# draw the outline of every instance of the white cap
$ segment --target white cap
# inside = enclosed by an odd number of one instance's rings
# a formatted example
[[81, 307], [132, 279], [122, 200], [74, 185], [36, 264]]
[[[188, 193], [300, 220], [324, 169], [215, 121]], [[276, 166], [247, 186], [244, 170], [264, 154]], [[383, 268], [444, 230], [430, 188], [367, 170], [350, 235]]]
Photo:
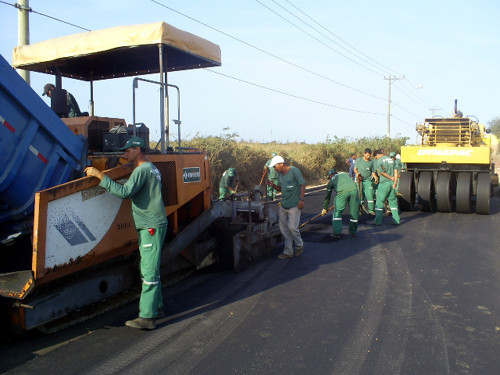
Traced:
[[400, 154], [397, 154], [396, 157], [396, 159], [401, 159], [401, 158]]
[[284, 159], [281, 156], [277, 155], [271, 159], [271, 162], [269, 166], [271, 168], [275, 166], [275, 165], [280, 163], [284, 163]]

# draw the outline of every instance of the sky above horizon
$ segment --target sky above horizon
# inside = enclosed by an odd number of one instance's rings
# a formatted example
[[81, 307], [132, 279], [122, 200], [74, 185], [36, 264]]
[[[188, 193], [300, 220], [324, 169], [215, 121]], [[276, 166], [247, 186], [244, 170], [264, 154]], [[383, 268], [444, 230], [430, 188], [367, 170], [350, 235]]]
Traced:
[[[90, 0], [71, 6], [62, 1], [30, 0], [30, 44], [85, 31], [40, 14], [44, 14], [89, 30], [162, 21], [218, 44], [222, 52], [222, 67], [169, 73], [169, 82], [180, 87], [182, 132], [183, 138], [237, 133], [241, 140], [260, 142], [297, 142], [316, 143], [335, 138], [383, 137], [387, 134], [388, 77], [405, 78], [392, 81], [391, 136], [407, 136], [412, 144], [416, 140], [415, 124], [433, 115], [451, 116], [456, 98], [463, 115], [474, 115], [483, 125], [500, 116], [499, 99], [500, 77], [496, 72], [500, 56], [500, 1], [425, 0], [417, 1], [257, 0], [235, 1], [125, 0], [118, 2], [106, 0]], [[132, 123], [132, 77], [96, 82], [94, 86], [96, 116], [123, 118]], [[11, 64], [13, 50], [17, 44], [17, 9], [11, 6], [15, 0], [3, 0], [0, 4], [0, 21], [3, 26], [0, 36], [0, 54]], [[141, 86], [137, 122], [144, 122], [150, 129], [152, 141], [159, 139], [159, 101], [157, 88]], [[89, 83], [63, 78], [63, 86], [76, 97], [83, 111], [88, 111]], [[30, 85], [41, 95], [45, 83], [55, 81], [52, 76], [32, 72]], [[176, 93], [171, 91], [170, 121], [177, 118]], [[176, 125], [171, 121], [171, 142], [176, 142]], [[159, 81], [158, 75], [148, 75], [143, 78]]]

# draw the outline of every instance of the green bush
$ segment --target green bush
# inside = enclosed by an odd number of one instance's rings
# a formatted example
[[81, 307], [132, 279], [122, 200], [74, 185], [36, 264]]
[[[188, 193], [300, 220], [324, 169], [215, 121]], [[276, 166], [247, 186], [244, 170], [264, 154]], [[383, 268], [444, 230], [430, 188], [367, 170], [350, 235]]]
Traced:
[[192, 147], [207, 151], [211, 167], [212, 184], [217, 194], [220, 180], [224, 171], [231, 167], [237, 170], [239, 181], [238, 191], [246, 191], [254, 188], [260, 181], [265, 163], [271, 158], [274, 151], [283, 157], [288, 164], [295, 166], [302, 172], [307, 185], [314, 185], [326, 183], [327, 172], [334, 167], [340, 171], [348, 171], [348, 166], [345, 161], [354, 153], [361, 158], [365, 148], [383, 149], [387, 155], [392, 151], [399, 153], [402, 146], [406, 144], [407, 138], [367, 137], [354, 140], [347, 138], [327, 138], [326, 142], [317, 144], [293, 143], [261, 143], [241, 141], [236, 141], [237, 134], [202, 137], [196, 136], [190, 140], [183, 142], [182, 147]]

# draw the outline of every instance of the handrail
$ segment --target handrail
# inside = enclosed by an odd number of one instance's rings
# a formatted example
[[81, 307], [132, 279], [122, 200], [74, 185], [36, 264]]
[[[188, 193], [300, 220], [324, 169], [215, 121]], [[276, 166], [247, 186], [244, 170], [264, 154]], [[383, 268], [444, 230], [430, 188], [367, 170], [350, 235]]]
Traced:
[[[133, 80], [133, 135], [136, 136], [136, 113], [135, 109], [136, 105], [135, 95], [135, 91], [138, 87], [138, 81], [142, 81], [159, 85], [165, 89], [165, 87], [172, 87], [177, 90], [178, 100], [178, 116], [176, 120], [173, 120], [174, 123], [178, 125], [178, 144], [180, 152], [182, 152], [181, 147], [181, 132], [180, 127], [181, 123], [180, 116], [180, 90], [178, 86], [171, 84], [159, 82], [142, 78], [136, 77]], [[162, 115], [161, 118], [160, 123], [161, 129], [161, 147], [162, 153], [167, 153], [164, 151], [169, 149], [169, 137], [167, 136], [166, 142], [167, 144], [165, 148], [164, 134], [165, 128], [164, 119]]]

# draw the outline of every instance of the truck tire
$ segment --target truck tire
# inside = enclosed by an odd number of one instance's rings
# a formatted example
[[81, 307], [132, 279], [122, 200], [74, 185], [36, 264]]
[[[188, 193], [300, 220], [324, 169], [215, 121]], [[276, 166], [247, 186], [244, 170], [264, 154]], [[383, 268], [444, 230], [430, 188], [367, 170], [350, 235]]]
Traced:
[[453, 194], [452, 173], [450, 172], [439, 172], [437, 177], [436, 196], [436, 200], [437, 210], [440, 212], [452, 212], [452, 198]]
[[460, 172], [457, 177], [456, 200], [456, 209], [457, 213], [470, 213], [471, 211], [472, 181], [471, 177], [471, 173], [467, 172]]
[[489, 173], [479, 173], [477, 179], [476, 207], [476, 213], [479, 214], [489, 215], [490, 211], [491, 182], [491, 177]]
[[415, 206], [415, 200], [416, 196], [415, 189], [414, 175], [412, 171], [402, 172], [399, 182], [399, 206], [402, 211], [413, 211]]
[[433, 173], [428, 171], [424, 171], [419, 173], [418, 188], [418, 198], [419, 206], [421, 211], [434, 211], [435, 205], [435, 192], [433, 178]]

